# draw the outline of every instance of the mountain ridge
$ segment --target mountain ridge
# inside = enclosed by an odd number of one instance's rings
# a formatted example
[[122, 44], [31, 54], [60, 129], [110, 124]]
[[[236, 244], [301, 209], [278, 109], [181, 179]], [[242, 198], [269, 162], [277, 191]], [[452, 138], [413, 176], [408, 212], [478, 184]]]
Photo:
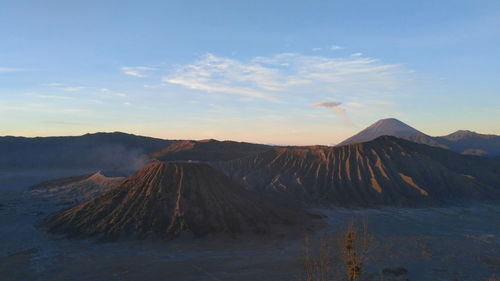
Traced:
[[390, 136], [382, 136], [372, 141], [336, 147], [315, 146], [309, 147], [276, 148], [253, 157], [215, 164], [232, 178], [249, 188], [270, 196], [277, 196], [286, 200], [291, 200], [340, 205], [374, 206], [379, 205], [413, 206], [420, 205], [438, 205], [471, 200], [486, 200], [492, 197], [498, 198], [500, 182], [500, 163], [493, 160], [458, 154], [449, 150], [425, 145]]
[[199, 161], [203, 162], [218, 161], [226, 161], [244, 157], [268, 150], [271, 146], [259, 144], [231, 141], [220, 141], [211, 139], [197, 141], [193, 140], [188, 140], [176, 141], [163, 149], [149, 155], [150, 158], [156, 159], [162, 161]]
[[0, 137], [0, 168], [7, 169], [29, 169], [42, 167], [48, 169], [68, 169], [83, 168], [91, 170], [114, 170], [118, 169], [133, 170], [142, 167], [147, 161], [145, 154], [159, 150], [172, 143], [172, 141], [117, 132], [113, 133], [103, 133], [87, 134], [80, 136], [56, 137], [41, 137], [31, 138], [6, 136], [8, 137]]

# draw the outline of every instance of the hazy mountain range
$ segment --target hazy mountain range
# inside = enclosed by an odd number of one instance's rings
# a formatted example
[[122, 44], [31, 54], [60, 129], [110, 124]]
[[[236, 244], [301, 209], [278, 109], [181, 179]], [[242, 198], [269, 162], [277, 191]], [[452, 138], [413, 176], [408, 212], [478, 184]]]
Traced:
[[[152, 159], [175, 161], [225, 161], [244, 157], [269, 150], [272, 146], [267, 145], [230, 141], [204, 140], [200, 141], [186, 140], [166, 140], [116, 132], [114, 133], [98, 133], [72, 137], [42, 137], [32, 138], [5, 136], [0, 138], [0, 169], [62, 169], [85, 168], [96, 170], [136, 170], [145, 165]], [[480, 134], [468, 131], [459, 131], [443, 137], [431, 137], [411, 127], [396, 119], [385, 119], [377, 122], [359, 133], [337, 145], [338, 146], [355, 143], [370, 141], [380, 136], [387, 135], [399, 137], [415, 142], [448, 149], [461, 153], [491, 157], [500, 156], [500, 136]]]
[[145, 165], [147, 159], [146, 155], [162, 149], [174, 141], [114, 132], [116, 133], [102, 133], [88, 134], [81, 136], [57, 137], [41, 137], [31, 138], [6, 136], [0, 138], [0, 169], [63, 169], [86, 168], [100, 170], [131, 169], [135, 170]]
[[46, 224], [49, 230], [77, 235], [97, 235], [113, 238], [129, 235], [143, 237], [152, 235], [171, 239], [185, 232], [197, 236], [215, 233], [244, 234], [308, 228], [312, 226], [311, 216], [296, 208], [307, 205], [352, 206], [441, 206], [500, 200], [500, 161], [495, 157], [486, 157], [467, 154], [499, 155], [499, 137], [462, 131], [443, 137], [431, 137], [395, 119], [383, 119], [336, 146], [290, 146], [284, 147], [229, 141], [205, 140], [165, 140], [119, 133], [88, 134], [80, 137], [28, 138], [0, 137], [0, 166], [3, 170], [43, 168], [57, 169], [82, 168], [98, 170], [127, 170], [136, 172], [128, 177], [105, 177], [102, 172], [44, 182], [31, 188], [31, 195], [70, 204], [70, 208], [51, 217]]

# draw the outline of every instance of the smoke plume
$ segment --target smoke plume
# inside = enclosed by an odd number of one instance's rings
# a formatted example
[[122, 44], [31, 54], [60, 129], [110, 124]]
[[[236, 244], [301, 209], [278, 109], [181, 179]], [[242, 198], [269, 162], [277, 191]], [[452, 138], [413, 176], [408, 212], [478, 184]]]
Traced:
[[350, 120], [346, 113], [346, 111], [344, 108], [340, 107], [342, 104], [341, 102], [319, 102], [314, 104], [311, 106], [318, 107], [322, 107], [326, 108], [335, 113], [341, 117], [343, 123], [348, 126], [353, 126], [353, 124]]

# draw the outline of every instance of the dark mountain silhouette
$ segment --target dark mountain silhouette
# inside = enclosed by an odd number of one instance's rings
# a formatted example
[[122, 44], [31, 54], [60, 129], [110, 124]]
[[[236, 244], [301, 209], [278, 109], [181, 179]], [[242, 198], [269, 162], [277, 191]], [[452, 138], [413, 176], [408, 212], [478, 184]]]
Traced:
[[441, 137], [436, 137], [435, 140], [444, 145], [455, 151], [465, 154], [484, 156], [500, 156], [500, 136], [494, 135], [478, 134], [478, 133], [466, 130], [459, 130], [449, 135]]
[[292, 200], [319, 203], [343, 205], [389, 205], [412, 206], [427, 204], [444, 204], [498, 198], [500, 189], [500, 163], [495, 160], [463, 155], [448, 150], [415, 143], [394, 137], [384, 136], [368, 142], [335, 147], [317, 146], [305, 147], [276, 148], [255, 156], [213, 165], [225, 171], [230, 177], [251, 189], [288, 202]]
[[251, 233], [265, 233], [285, 226], [288, 230], [308, 224], [306, 217], [300, 212], [277, 207], [261, 199], [255, 194], [236, 184], [221, 172], [206, 164], [184, 163], [170, 163], [156, 162], [147, 166], [130, 177], [121, 185], [94, 199], [55, 215], [46, 222], [50, 231], [68, 233], [76, 235], [101, 235], [110, 238], [129, 235], [143, 237], [153, 235], [166, 238], [172, 238], [183, 233], [190, 233], [196, 237], [214, 233], [228, 233], [232, 234]]
[[241, 158], [269, 150], [272, 147], [266, 145], [240, 142], [230, 141], [220, 141], [209, 139], [210, 140], [192, 141], [193, 140], [178, 141], [173, 143], [164, 149], [155, 153], [151, 154], [151, 158], [157, 159], [163, 161], [200, 161], [204, 162], [217, 161], [223, 161]]
[[54, 200], [60, 203], [74, 204], [86, 201], [91, 199], [123, 183], [125, 179], [124, 177], [108, 177], [97, 171], [96, 173], [87, 175], [68, 177], [54, 180], [46, 181], [30, 187], [28, 192], [35, 197]]
[[479, 134], [471, 131], [461, 130], [446, 136], [440, 137], [432, 137], [421, 132], [394, 118], [380, 120], [353, 136], [338, 144], [337, 146], [370, 141], [378, 137], [386, 135], [393, 136], [419, 143], [449, 149], [453, 151], [465, 154], [483, 156], [500, 156], [500, 136]]
[[142, 167], [148, 159], [145, 155], [161, 149], [169, 145], [172, 141], [116, 132], [114, 133], [105, 133], [87, 134], [82, 136], [66, 137], [38, 137], [34, 138], [14, 137], [0, 137], [0, 169], [28, 169], [32, 168], [55, 169], [65, 169], [86, 168], [94, 170], [135, 169]]

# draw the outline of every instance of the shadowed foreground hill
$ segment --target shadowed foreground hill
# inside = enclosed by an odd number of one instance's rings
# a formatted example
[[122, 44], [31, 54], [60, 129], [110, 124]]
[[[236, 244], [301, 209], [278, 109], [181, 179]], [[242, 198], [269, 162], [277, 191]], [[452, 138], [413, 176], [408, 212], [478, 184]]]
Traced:
[[128, 235], [142, 237], [152, 235], [165, 238], [172, 238], [184, 232], [192, 233], [195, 237], [215, 233], [241, 234], [246, 233], [266, 233], [278, 228], [301, 228], [306, 225], [307, 218], [300, 212], [277, 207], [260, 199], [257, 195], [236, 184], [221, 172], [205, 164], [156, 162], [147, 166], [130, 177], [121, 185], [94, 199], [57, 214], [46, 222], [50, 231], [68, 233], [74, 235], [102, 235], [109, 238], [115, 238]]
[[468, 201], [500, 198], [500, 163], [492, 159], [462, 155], [448, 150], [415, 143], [398, 138], [385, 136], [369, 142], [336, 147], [315, 146], [307, 147], [276, 148], [253, 157], [215, 164], [233, 178], [249, 188], [269, 195], [273, 197], [318, 203], [345, 205], [388, 205], [411, 206], [426, 204], [458, 203]]
[[193, 140], [176, 141], [164, 149], [150, 155], [150, 157], [163, 161], [201, 161], [205, 162], [216, 161], [226, 161], [245, 157], [269, 150], [271, 147], [266, 145], [240, 142], [230, 141], [220, 141], [209, 139], [210, 140], [192, 141]]

